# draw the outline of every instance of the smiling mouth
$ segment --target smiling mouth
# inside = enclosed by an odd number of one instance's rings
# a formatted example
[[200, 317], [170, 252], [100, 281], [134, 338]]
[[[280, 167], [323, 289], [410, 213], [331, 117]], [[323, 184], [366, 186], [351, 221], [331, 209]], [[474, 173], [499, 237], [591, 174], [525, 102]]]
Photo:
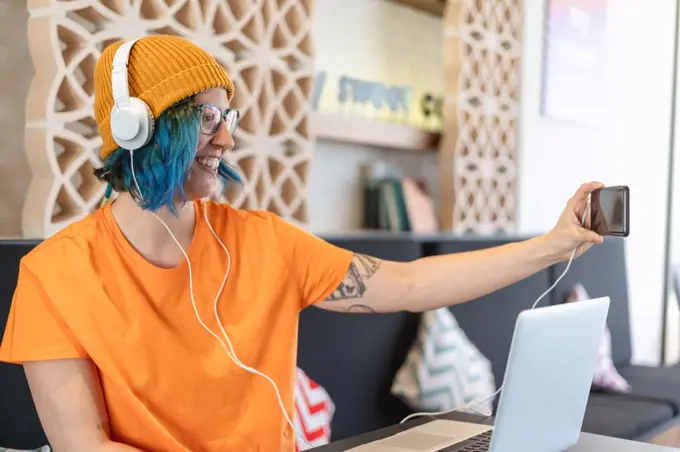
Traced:
[[216, 174], [219, 166], [220, 158], [216, 157], [196, 157], [195, 162], [205, 170]]

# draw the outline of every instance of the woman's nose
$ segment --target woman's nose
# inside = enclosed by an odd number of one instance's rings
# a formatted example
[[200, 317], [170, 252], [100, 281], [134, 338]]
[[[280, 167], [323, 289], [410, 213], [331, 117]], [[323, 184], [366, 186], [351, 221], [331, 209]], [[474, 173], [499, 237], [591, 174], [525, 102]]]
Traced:
[[223, 151], [231, 151], [234, 147], [235, 144], [232, 136], [228, 129], [229, 129], [224, 121], [223, 121], [219, 128], [217, 132], [212, 139], [211, 144], [215, 146], [223, 149]]

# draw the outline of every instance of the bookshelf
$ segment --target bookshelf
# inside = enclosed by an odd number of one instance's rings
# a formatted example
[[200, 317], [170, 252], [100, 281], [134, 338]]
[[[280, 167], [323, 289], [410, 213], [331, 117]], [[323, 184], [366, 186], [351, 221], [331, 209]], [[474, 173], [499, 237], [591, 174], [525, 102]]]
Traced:
[[363, 145], [373, 147], [418, 152], [437, 152], [441, 133], [424, 130], [412, 125], [365, 119], [337, 114], [315, 112], [312, 116], [312, 122], [317, 140], [321, 140]]

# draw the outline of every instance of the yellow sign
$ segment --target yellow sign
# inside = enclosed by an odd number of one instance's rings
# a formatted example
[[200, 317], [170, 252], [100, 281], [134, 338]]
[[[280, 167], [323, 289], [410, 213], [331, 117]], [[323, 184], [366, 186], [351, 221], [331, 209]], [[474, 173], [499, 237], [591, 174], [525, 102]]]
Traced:
[[317, 74], [312, 102], [314, 109], [323, 112], [336, 113], [362, 117], [368, 120], [376, 120], [409, 124], [428, 130], [439, 130], [441, 126], [441, 97], [422, 91], [418, 92], [412, 86], [388, 84], [380, 81], [372, 80], [366, 80], [346, 75], [335, 77], [330, 76], [326, 70]]

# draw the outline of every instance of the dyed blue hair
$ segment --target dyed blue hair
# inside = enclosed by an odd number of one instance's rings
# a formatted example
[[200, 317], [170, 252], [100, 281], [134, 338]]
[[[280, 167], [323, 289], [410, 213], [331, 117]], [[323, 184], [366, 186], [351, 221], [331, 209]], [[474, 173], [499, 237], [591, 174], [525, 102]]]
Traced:
[[[192, 100], [187, 100], [168, 108], [157, 120], [153, 138], [147, 145], [133, 152], [135, 176], [141, 191], [141, 197], [133, 178], [131, 166], [131, 155], [129, 151], [121, 148], [117, 149], [104, 159], [102, 167], [95, 170], [95, 175], [102, 181], [109, 184], [107, 197], [112, 189], [120, 193], [128, 192], [143, 208], [154, 212], [166, 206], [174, 215], [178, 215], [175, 204], [178, 198], [187, 202], [184, 186], [193, 163], [198, 142], [199, 126], [198, 112]], [[218, 176], [225, 184], [233, 181], [243, 183], [235, 169], [222, 160], [219, 165]]]

